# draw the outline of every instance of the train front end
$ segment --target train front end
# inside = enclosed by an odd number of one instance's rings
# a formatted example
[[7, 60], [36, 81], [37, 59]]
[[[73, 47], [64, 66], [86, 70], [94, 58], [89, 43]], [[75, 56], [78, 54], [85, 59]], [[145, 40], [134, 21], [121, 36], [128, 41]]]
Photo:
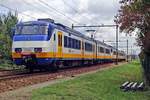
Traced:
[[17, 24], [15, 29], [15, 33], [13, 37], [12, 52], [12, 57], [15, 64], [19, 65], [23, 65], [27, 66], [27, 68], [31, 69], [31, 70], [36, 67], [39, 67], [51, 64], [52, 62], [52, 58], [49, 56], [51, 55], [50, 51], [52, 48], [50, 46], [50, 41], [53, 30], [53, 28], [48, 24], [50, 23], [39, 21], [31, 21], [33, 22], [29, 22], [21, 23]]

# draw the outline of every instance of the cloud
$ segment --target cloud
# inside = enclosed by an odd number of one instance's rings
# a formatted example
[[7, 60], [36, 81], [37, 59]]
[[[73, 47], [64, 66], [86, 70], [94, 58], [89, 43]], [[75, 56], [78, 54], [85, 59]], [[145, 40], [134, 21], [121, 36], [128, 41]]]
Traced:
[[[55, 20], [55, 22], [58, 22], [68, 26], [71, 27], [72, 24], [76, 25], [83, 24], [89, 25], [108, 24], [116, 24], [113, 22], [114, 18], [114, 17], [117, 13], [120, 6], [118, 0], [92, 0], [94, 1], [88, 0], [40, 0], [47, 4], [47, 6], [38, 0], [1, 0], [0, 4], [4, 4], [6, 6], [16, 10], [19, 12], [18, 16], [21, 21], [28, 21], [35, 20], [39, 18], [51, 18]], [[93, 28], [91, 29], [99, 30], [96, 34], [96, 39], [101, 40], [115, 40], [115, 31], [116, 33], [115, 27], [113, 28]], [[85, 28], [80, 28], [82, 29], [75, 29], [77, 30], [89, 36], [90, 36], [90, 33], [87, 33]], [[119, 34], [120, 40], [127, 39], [124, 37], [126, 37], [125, 33], [121, 33], [123, 34]], [[9, 10], [2, 7], [0, 7], [0, 13], [4, 13]], [[131, 41], [129, 42], [133, 45], [133, 43], [130, 42], [132, 41], [136, 42], [135, 41], [135, 37], [136, 37], [134, 34], [133, 38], [129, 37], [127, 38]], [[28, 15], [32, 16], [33, 17], [25, 16]], [[63, 15], [61, 14], [59, 13], [63, 13]], [[34, 17], [36, 18], [31, 18]], [[77, 22], [79, 23], [74, 23]]]

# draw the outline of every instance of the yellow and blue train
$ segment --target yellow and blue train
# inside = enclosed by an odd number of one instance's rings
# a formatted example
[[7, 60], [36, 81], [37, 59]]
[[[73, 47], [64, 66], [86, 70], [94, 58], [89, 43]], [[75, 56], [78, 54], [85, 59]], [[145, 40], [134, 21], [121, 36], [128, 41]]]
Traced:
[[[86, 36], [83, 34], [59, 23], [55, 23], [53, 20], [47, 19], [38, 19], [37, 21], [21, 22], [16, 25], [15, 29], [15, 33], [13, 37], [12, 52], [12, 57], [15, 64], [20, 65], [25, 65], [28, 69], [32, 70], [35, 68], [40, 68], [38, 69], [47, 68], [54, 68], [63, 67], [76, 66], [88, 64], [99, 63], [107, 63], [112, 62], [116, 60], [116, 55], [117, 53], [115, 48], [102, 42]], [[124, 52], [122, 51], [118, 51], [118, 60], [120, 61], [125, 60], [126, 56]]]

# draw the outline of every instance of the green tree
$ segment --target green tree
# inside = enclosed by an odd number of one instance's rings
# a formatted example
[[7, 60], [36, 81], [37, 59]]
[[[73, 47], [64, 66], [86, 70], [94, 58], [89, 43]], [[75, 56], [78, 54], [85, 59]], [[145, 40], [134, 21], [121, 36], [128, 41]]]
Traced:
[[12, 38], [12, 34], [11, 30], [12, 32], [12, 26], [13, 28], [18, 21], [16, 12], [15, 14], [13, 14], [10, 12], [9, 12], [6, 14], [0, 15], [0, 51], [1, 59], [6, 59], [10, 60], [11, 58], [11, 52]]
[[141, 60], [144, 71], [144, 73], [146, 81], [150, 87], [150, 0], [122, 0], [120, 1], [121, 7], [119, 11], [117, 16], [116, 17], [115, 22], [119, 24], [120, 26], [120, 30], [129, 34], [131, 34], [136, 31], [138, 37], [137, 40], [139, 46], [141, 46], [141, 49], [142, 51], [140, 55]]

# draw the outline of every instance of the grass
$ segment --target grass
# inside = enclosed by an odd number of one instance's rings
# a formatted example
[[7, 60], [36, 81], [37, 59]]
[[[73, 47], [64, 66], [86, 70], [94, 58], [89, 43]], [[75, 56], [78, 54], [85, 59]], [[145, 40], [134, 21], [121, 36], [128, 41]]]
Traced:
[[142, 74], [140, 64], [137, 62], [131, 62], [133, 63], [122, 65], [121, 65], [118, 67], [102, 71], [100, 71], [96, 73], [78, 77], [72, 80], [66, 81], [59, 83], [46, 87], [39, 89], [33, 91], [32, 96], [32, 100], [150, 100], [150, 91], [138, 92], [124, 92], [119, 88], [122, 83], [128, 80], [131, 81], [136, 81], [141, 82], [142, 80]]
[[19, 69], [23, 69], [25, 67], [21, 66], [18, 66], [12, 63], [14, 62], [10, 61], [12, 60], [0, 59], [0, 70], [6, 70]]

